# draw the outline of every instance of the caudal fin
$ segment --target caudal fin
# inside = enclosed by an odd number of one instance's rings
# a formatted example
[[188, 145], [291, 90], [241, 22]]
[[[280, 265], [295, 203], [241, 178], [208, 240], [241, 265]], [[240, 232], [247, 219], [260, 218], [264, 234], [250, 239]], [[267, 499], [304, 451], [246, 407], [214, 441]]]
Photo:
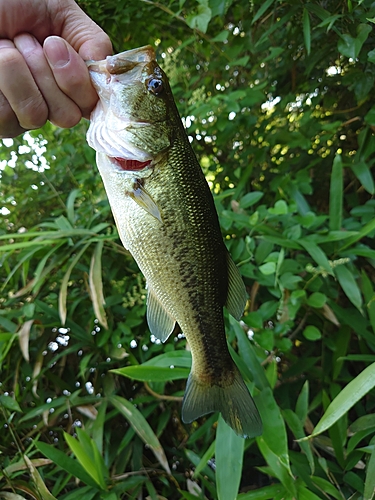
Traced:
[[262, 423], [259, 413], [251, 396], [238, 370], [236, 370], [235, 377], [233, 383], [225, 387], [214, 385], [210, 386], [203, 384], [191, 373], [188, 380], [182, 407], [182, 419], [184, 423], [189, 423], [206, 414], [215, 411], [220, 411], [227, 424], [239, 435], [245, 438], [249, 438], [257, 436], [262, 433]]

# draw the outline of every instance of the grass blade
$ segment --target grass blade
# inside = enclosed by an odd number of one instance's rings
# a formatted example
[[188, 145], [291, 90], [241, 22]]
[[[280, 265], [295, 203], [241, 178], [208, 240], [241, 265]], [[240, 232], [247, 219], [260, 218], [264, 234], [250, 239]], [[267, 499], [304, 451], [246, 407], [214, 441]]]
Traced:
[[[366, 476], [364, 490], [364, 500], [373, 500], [375, 496], [375, 448], [374, 448], [368, 461], [366, 469]], [[374, 444], [374, 439], [372, 439], [370, 444]]]
[[314, 437], [325, 431], [335, 423], [372, 389], [375, 387], [375, 363], [372, 363], [347, 385], [344, 388], [329, 405], [325, 413], [316, 426], [313, 433], [308, 437]]
[[216, 481], [218, 500], [236, 500], [241, 478], [244, 447], [244, 439], [236, 435], [232, 429], [228, 426], [220, 415], [217, 428], [215, 454], [216, 462]]

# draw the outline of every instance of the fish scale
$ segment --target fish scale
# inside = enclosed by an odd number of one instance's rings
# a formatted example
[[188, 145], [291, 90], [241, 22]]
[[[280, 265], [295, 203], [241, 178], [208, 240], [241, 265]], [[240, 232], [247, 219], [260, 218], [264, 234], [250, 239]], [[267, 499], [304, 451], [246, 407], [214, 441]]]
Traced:
[[261, 434], [262, 426], [259, 414], [239, 371], [229, 353], [224, 326], [223, 307], [226, 306], [231, 314], [239, 320], [246, 302], [246, 291], [240, 275], [224, 244], [211, 192], [184, 130], [166, 77], [155, 61], [155, 54], [150, 46], [112, 56], [103, 61], [89, 63], [89, 72], [101, 99], [92, 115], [87, 137], [89, 144], [97, 150], [97, 163], [123, 245], [132, 253], [147, 282], [147, 319], [151, 333], [164, 342], [170, 336], [177, 322], [186, 337], [192, 353], [192, 368], [188, 381], [182, 408], [182, 420], [188, 423], [212, 411], [221, 411], [225, 420], [238, 435], [252, 437]]

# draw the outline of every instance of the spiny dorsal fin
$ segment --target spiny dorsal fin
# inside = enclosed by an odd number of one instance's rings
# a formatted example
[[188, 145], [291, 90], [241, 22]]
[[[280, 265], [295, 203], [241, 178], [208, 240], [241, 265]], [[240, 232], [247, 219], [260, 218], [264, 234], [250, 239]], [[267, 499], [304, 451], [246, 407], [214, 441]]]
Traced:
[[175, 326], [175, 321], [169, 313], [165, 309], [160, 302], [153, 291], [149, 288], [147, 299], [147, 320], [150, 331], [154, 336], [162, 342], [166, 341], [173, 331]]
[[239, 271], [228, 252], [227, 255], [228, 283], [228, 288], [227, 299], [225, 305], [229, 312], [235, 319], [240, 320], [243, 314], [246, 304], [247, 300], [247, 296], [246, 289]]

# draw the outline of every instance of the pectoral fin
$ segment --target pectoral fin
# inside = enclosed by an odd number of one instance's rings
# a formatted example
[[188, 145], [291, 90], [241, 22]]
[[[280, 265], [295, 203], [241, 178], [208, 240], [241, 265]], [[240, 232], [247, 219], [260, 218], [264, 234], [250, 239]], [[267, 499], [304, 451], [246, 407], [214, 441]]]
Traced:
[[239, 271], [228, 252], [227, 255], [228, 282], [228, 286], [227, 299], [225, 305], [229, 312], [235, 319], [240, 320], [243, 314], [246, 305], [247, 299], [247, 294], [246, 289]]
[[131, 198], [141, 207], [147, 212], [161, 222], [162, 222], [161, 214], [157, 205], [152, 198], [145, 188], [138, 182], [136, 182], [133, 188], [133, 192], [128, 193]]
[[150, 331], [154, 336], [162, 342], [166, 341], [173, 331], [175, 326], [175, 321], [162, 305], [158, 299], [153, 291], [149, 288], [147, 299], [147, 320]]

